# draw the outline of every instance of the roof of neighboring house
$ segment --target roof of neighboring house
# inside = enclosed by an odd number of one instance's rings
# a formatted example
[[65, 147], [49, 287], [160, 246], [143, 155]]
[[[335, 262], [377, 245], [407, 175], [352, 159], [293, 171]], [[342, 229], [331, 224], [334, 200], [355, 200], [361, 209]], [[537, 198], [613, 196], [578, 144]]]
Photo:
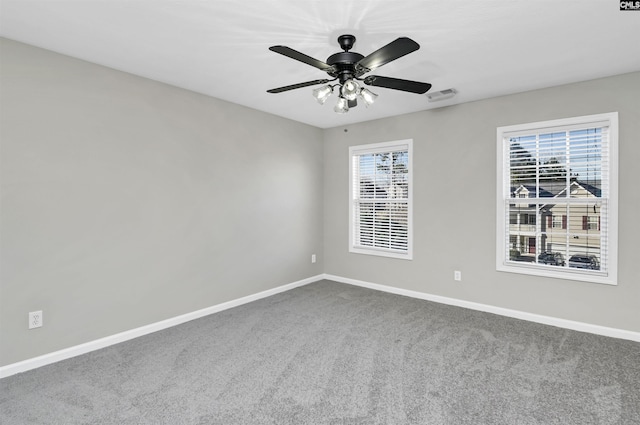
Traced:
[[[546, 181], [541, 183], [540, 192], [540, 197], [545, 198], [556, 198], [564, 194], [566, 190], [566, 181], [555, 180], [553, 181]], [[600, 181], [595, 181], [590, 183], [577, 181], [571, 181], [571, 187], [576, 185], [582, 188], [594, 197], [601, 197]], [[518, 186], [512, 186], [510, 190], [512, 194], [517, 194], [525, 189], [535, 197], [536, 189], [536, 185], [526, 184], [522, 184]]]
[[[516, 188], [512, 187], [511, 190], [512, 193], [517, 194], [523, 190], [524, 189], [526, 189], [530, 194], [534, 195], [529, 197], [535, 197], [536, 190], [536, 186], [534, 185], [530, 185], [524, 184], [522, 185], [521, 185]], [[555, 195], [550, 191], [546, 189], [541, 187], [540, 193], [540, 197], [554, 197]]]

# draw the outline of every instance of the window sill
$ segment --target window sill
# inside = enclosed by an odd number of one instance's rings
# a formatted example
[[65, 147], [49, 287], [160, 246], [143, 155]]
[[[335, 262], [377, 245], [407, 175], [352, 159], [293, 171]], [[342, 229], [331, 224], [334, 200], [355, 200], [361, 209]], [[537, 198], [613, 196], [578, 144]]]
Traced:
[[606, 272], [584, 270], [580, 269], [572, 269], [565, 267], [558, 267], [557, 269], [547, 266], [532, 264], [519, 264], [515, 262], [509, 262], [505, 264], [497, 264], [496, 271], [528, 275], [578, 281], [610, 285], [617, 285], [617, 279]]
[[359, 254], [385, 257], [392, 258], [402, 259], [407, 260], [412, 260], [412, 254], [409, 252], [396, 252], [379, 249], [369, 248], [363, 248], [351, 247], [349, 250], [350, 253], [354, 253]]

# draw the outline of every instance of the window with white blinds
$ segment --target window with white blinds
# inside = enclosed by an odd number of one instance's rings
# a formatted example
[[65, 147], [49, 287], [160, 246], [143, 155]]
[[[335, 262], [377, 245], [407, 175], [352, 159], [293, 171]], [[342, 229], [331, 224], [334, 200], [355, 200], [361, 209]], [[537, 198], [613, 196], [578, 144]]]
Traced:
[[498, 150], [497, 261], [497, 270], [611, 284], [617, 284], [617, 113], [604, 114], [498, 128]]
[[411, 176], [412, 140], [354, 146], [349, 148], [350, 162], [350, 252], [408, 259], [412, 259], [412, 198], [411, 194], [412, 186]]

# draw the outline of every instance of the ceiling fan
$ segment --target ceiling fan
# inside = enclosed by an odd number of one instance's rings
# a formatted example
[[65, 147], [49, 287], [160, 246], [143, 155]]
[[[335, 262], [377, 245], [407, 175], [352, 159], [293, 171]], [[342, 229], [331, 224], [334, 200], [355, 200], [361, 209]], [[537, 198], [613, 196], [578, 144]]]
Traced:
[[[332, 79], [320, 79], [267, 90], [268, 93], [279, 93], [300, 88], [322, 84], [326, 85], [313, 90], [313, 95], [319, 103], [323, 104], [333, 92], [335, 87], [339, 87], [338, 92], [339, 98], [334, 110], [339, 113], [345, 113], [357, 105], [357, 99], [364, 101], [366, 106], [372, 104], [378, 95], [361, 86], [358, 81], [370, 86], [387, 88], [420, 94], [424, 94], [431, 88], [431, 84], [395, 78], [372, 75], [362, 78], [363, 75], [399, 58], [419, 49], [420, 45], [408, 37], [400, 37], [370, 54], [366, 56], [350, 51], [356, 40], [355, 36], [346, 34], [338, 37], [338, 42], [343, 51], [329, 56], [325, 63], [286, 46], [271, 46], [270, 50], [320, 69], [329, 75]], [[337, 84], [326, 84], [337, 80]]]

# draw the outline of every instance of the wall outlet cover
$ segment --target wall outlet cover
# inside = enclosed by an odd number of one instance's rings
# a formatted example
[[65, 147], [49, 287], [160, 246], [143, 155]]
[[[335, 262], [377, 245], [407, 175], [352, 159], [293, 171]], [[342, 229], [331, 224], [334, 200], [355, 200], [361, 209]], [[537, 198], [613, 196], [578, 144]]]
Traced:
[[36, 311], [32, 312], [29, 312], [28, 318], [29, 316], [28, 328], [31, 329], [38, 328], [43, 326], [43, 312], [41, 311]]

